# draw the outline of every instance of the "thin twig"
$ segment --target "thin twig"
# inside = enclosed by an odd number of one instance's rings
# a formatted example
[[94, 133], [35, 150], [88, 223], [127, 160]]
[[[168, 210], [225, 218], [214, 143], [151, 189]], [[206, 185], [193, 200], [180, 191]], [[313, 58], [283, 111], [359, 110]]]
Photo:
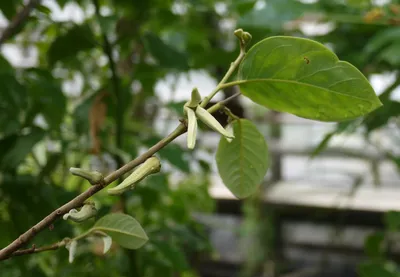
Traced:
[[28, 19], [31, 12], [40, 4], [41, 0], [31, 0], [18, 14], [14, 16], [14, 17], [10, 23], [3, 32], [0, 37], [0, 46], [7, 40], [14, 35], [18, 28]]
[[224, 108], [227, 103], [237, 97], [241, 95], [241, 94], [242, 93], [238, 92], [229, 97], [217, 103], [208, 109], [209, 113], [214, 113], [214, 112], [223, 108]]
[[64, 240], [50, 245], [37, 248], [36, 248], [34, 244], [31, 248], [27, 249], [20, 250], [16, 251], [10, 256], [5, 259], [12, 257], [17, 256], [19, 256], [31, 254], [48, 251], [57, 250], [57, 249], [66, 245], [66, 241]]

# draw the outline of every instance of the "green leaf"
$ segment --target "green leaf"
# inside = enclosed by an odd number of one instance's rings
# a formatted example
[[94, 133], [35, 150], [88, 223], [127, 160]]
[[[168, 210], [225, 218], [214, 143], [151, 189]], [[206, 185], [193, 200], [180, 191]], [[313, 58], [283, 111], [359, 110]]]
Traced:
[[268, 148], [263, 135], [257, 129], [253, 123], [244, 119], [233, 121], [233, 127], [235, 138], [229, 143], [225, 138], [221, 137], [216, 155], [216, 160], [219, 173], [224, 183], [235, 196], [239, 198], [245, 198], [256, 192], [266, 173], [269, 165]]
[[184, 250], [179, 247], [171, 242], [158, 240], [155, 240], [151, 243], [162, 253], [164, 260], [168, 261], [169, 264], [173, 269], [181, 271], [187, 270], [189, 268], [187, 260], [184, 254]]
[[111, 237], [114, 241], [120, 245], [125, 248], [132, 249], [137, 249], [143, 246], [147, 242], [148, 238], [146, 234], [138, 222], [132, 217], [126, 214], [118, 213], [112, 213], [114, 214], [109, 214], [103, 217], [97, 221], [91, 231], [101, 231], [105, 233]]
[[186, 55], [184, 53], [180, 52], [173, 47], [167, 44], [159, 38], [159, 37], [152, 33], [148, 33], [143, 36], [143, 41], [146, 48], [157, 62], [158, 62], [161, 67], [182, 70], [187, 70], [189, 67]]
[[58, 61], [65, 61], [70, 58], [75, 56], [81, 51], [92, 49], [96, 46], [96, 41], [93, 33], [89, 25], [86, 24], [82, 25], [75, 25], [71, 28], [64, 34], [57, 36], [50, 46], [47, 53], [47, 57], [50, 65], [54, 65]]
[[27, 95], [26, 88], [18, 82], [14, 76], [12, 69], [9, 65], [5, 60], [0, 59], [0, 100], [0, 133], [3, 133], [5, 135], [9, 134], [18, 130], [22, 122], [21, 122], [25, 113], [27, 105]]
[[0, 140], [0, 169], [10, 170], [11, 169], [15, 169], [25, 158], [31, 151], [35, 144], [44, 138], [45, 133], [42, 129], [38, 128], [32, 128], [28, 134], [20, 135], [10, 135]]
[[25, 78], [28, 92], [33, 101], [31, 115], [42, 113], [46, 121], [52, 128], [59, 128], [62, 122], [66, 109], [66, 99], [61, 89], [61, 85], [59, 81], [53, 78], [50, 72], [46, 70], [37, 68], [33, 68], [26, 71]]
[[339, 61], [336, 55], [323, 45], [311, 40], [300, 38], [279, 36], [265, 39], [253, 46], [246, 55], [239, 69], [239, 82], [242, 93], [258, 104], [277, 111], [291, 113], [300, 117], [322, 121], [336, 121], [349, 120], [368, 113], [382, 105], [368, 81], [355, 67], [345, 61]]

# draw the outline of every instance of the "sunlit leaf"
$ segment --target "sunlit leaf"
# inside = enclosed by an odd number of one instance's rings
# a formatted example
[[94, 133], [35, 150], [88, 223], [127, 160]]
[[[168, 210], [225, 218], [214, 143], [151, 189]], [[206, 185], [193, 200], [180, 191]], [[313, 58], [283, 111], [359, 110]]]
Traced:
[[239, 73], [240, 87], [243, 94], [255, 102], [268, 108], [282, 112], [287, 112], [302, 117], [322, 121], [336, 121], [349, 120], [368, 113], [382, 105], [368, 81], [355, 67], [345, 61], [339, 61], [336, 55], [323, 45], [311, 40], [292, 37], [272, 37], [263, 40], [252, 47], [248, 52], [240, 67]]

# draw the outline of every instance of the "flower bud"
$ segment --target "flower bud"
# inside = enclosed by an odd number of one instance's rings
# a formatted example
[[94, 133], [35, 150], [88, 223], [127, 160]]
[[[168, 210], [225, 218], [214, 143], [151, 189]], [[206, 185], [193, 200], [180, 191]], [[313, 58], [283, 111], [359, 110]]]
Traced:
[[203, 108], [199, 106], [196, 108], [196, 112], [197, 118], [198, 118], [208, 126], [222, 135], [227, 138], [234, 138], [234, 135], [230, 132], [225, 129], [224, 128], [208, 111]]
[[194, 108], [198, 106], [198, 105], [201, 101], [201, 96], [197, 88], [192, 89], [191, 98], [185, 105], [186, 106], [192, 108]]
[[190, 107], [186, 107], [184, 108], [188, 119], [188, 123], [187, 140], [187, 147], [190, 149], [194, 149], [196, 141], [197, 131], [197, 120], [196, 115], [193, 109], [189, 108]]
[[107, 190], [107, 192], [112, 195], [117, 195], [121, 194], [127, 190], [133, 189], [134, 188], [136, 184], [149, 175], [152, 174], [159, 172], [161, 168], [161, 164], [159, 159], [158, 158], [153, 156], [148, 159], [133, 171], [131, 175], [130, 175], [125, 179], [124, 179], [122, 183], [115, 187]]
[[64, 214], [63, 219], [66, 220], [70, 219], [71, 220], [75, 222], [82, 222], [90, 218], [95, 216], [97, 213], [97, 209], [96, 209], [94, 204], [92, 203], [87, 203], [82, 207], [80, 211], [75, 210], [77, 209], [72, 209], [66, 214]]
[[73, 175], [81, 177], [87, 180], [93, 185], [101, 183], [103, 180], [103, 176], [100, 172], [96, 171], [90, 171], [79, 168], [73, 168], [73, 167], [69, 170]]

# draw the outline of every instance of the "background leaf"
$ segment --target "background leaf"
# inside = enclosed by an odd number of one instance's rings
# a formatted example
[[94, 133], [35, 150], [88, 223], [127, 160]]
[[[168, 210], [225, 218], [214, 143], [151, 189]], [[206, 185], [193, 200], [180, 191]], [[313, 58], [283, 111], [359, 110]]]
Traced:
[[159, 38], [159, 37], [152, 33], [146, 33], [143, 38], [144, 44], [146, 48], [151, 54], [156, 61], [158, 62], [161, 67], [167, 68], [171, 68], [175, 69], [184, 70], [188, 69], [188, 65], [187, 58], [185, 54], [180, 52], [173, 47], [167, 44]]
[[267, 171], [269, 163], [268, 154], [268, 148], [263, 135], [257, 129], [253, 123], [244, 119], [233, 121], [233, 128], [235, 137], [230, 143], [222, 136], [216, 154], [216, 160], [219, 173], [224, 183], [235, 196], [239, 198], [244, 198], [249, 196], [257, 190]]
[[91, 29], [86, 23], [82, 25], [75, 25], [66, 32], [66, 33], [59, 36], [53, 41], [49, 48], [47, 55], [50, 65], [54, 65], [58, 61], [64, 61], [69, 58], [76, 56], [78, 52], [85, 50], [91, 49], [96, 46], [96, 41], [93, 33]]
[[148, 238], [146, 234], [138, 222], [132, 217], [126, 214], [118, 213], [112, 213], [114, 214], [109, 214], [103, 217], [96, 222], [92, 230], [96, 230], [101, 231], [105, 233], [111, 237], [114, 241], [120, 245], [125, 248], [132, 249], [137, 249], [144, 245], [147, 242]]
[[248, 52], [239, 69], [239, 80], [244, 80], [240, 87], [243, 94], [259, 104], [278, 111], [291, 113], [301, 117], [323, 121], [336, 121], [347, 120], [358, 117], [372, 111], [381, 105], [380, 101], [366, 78], [353, 66], [346, 62], [338, 60], [337, 56], [322, 44], [307, 39], [290, 37], [282, 37], [278, 36], [265, 39], [252, 47]]

